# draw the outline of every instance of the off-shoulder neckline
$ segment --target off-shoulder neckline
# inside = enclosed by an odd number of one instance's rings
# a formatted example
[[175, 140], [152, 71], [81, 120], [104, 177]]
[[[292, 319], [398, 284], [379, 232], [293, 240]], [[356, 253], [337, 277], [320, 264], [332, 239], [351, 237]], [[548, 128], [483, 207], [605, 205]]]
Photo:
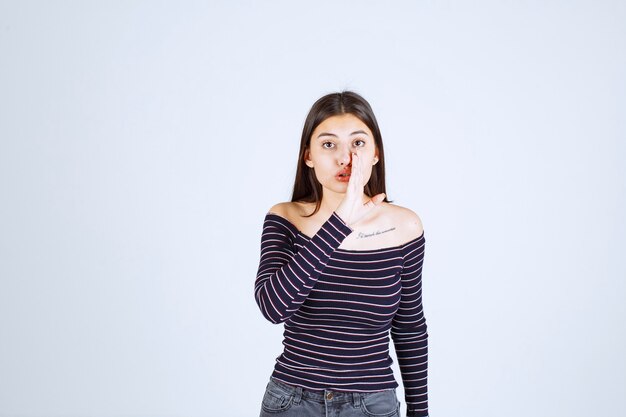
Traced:
[[[407, 246], [424, 238], [424, 229], [419, 236], [399, 245], [392, 246], [375, 249], [342, 249], [338, 248], [334, 250], [341, 252], [354, 253], [367, 253], [385, 251], [397, 250], [402, 249]], [[279, 215], [274, 213], [268, 212], [265, 216], [273, 216], [279, 219], [289, 228], [298, 235], [302, 237], [306, 240], [311, 240], [312, 238], [301, 231], [292, 223], [287, 219]]]

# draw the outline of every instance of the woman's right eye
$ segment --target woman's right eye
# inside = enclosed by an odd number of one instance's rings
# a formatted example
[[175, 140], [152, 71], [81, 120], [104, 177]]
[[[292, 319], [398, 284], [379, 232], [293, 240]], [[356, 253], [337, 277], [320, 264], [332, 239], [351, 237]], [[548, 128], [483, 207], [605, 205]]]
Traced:
[[324, 145], [330, 144], [328, 145], [333, 145], [332, 142], [323, 142], [322, 144], [322, 148], [323, 147], [327, 149], [329, 149], [331, 148]]

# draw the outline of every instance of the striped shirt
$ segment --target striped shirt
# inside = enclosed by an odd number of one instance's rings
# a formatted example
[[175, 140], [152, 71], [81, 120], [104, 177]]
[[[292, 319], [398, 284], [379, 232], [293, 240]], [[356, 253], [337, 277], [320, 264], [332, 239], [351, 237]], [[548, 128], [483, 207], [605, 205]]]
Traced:
[[389, 355], [389, 335], [393, 341], [403, 383], [408, 416], [427, 416], [427, 328], [422, 307], [422, 287], [421, 276], [425, 243], [424, 234], [399, 246], [368, 250], [338, 249], [341, 243], [353, 230], [334, 212], [313, 237], [305, 235], [286, 219], [273, 213], [267, 213], [263, 225], [260, 262], [254, 288], [255, 299], [264, 317], [274, 324], [284, 323], [283, 353], [277, 357], [272, 376], [282, 382], [317, 391], [371, 392], [398, 387], [390, 365], [394, 362]]

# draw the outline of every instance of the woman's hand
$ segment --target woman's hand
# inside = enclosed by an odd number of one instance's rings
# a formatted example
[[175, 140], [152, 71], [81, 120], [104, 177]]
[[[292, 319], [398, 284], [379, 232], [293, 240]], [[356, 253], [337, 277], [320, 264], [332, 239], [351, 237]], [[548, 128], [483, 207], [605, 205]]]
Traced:
[[381, 193], [371, 198], [365, 203], [363, 203], [364, 190], [363, 171], [362, 162], [358, 154], [353, 152], [352, 155], [352, 166], [351, 173], [346, 193], [344, 198], [335, 211], [339, 216], [348, 226], [352, 226], [381, 204], [385, 197], [385, 193]]

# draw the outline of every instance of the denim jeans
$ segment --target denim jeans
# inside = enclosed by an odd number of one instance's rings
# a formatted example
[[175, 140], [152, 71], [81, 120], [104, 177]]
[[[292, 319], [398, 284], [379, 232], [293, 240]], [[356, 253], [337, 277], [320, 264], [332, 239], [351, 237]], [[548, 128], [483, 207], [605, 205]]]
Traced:
[[326, 389], [322, 392], [312, 391], [287, 384], [270, 377], [262, 402], [260, 417], [400, 417], [400, 403], [397, 397], [395, 388], [381, 391], [364, 393], [356, 392], [340, 392]]

